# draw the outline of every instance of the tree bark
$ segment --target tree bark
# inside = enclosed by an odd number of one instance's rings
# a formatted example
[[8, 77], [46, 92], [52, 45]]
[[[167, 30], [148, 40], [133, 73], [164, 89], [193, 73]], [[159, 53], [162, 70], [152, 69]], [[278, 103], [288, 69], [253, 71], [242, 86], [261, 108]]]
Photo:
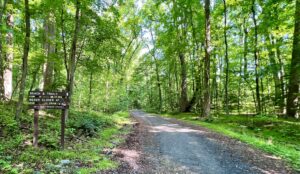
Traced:
[[254, 33], [255, 31], [254, 38], [255, 36], [254, 45], [254, 52], [255, 68], [255, 74], [256, 92], [257, 110], [257, 114], [261, 114], [262, 110], [261, 100], [260, 93], [260, 84], [259, 86], [260, 81], [259, 74], [258, 75], [259, 68], [258, 51], [258, 30], [256, 18], [255, 5], [255, 0], [253, 0], [252, 7], [251, 6], [252, 13], [252, 17], [254, 24]]
[[62, 41], [64, 56], [64, 64], [67, 74], [67, 81], [69, 81], [69, 73], [68, 58], [67, 50], [66, 45], [65, 35], [66, 35], [64, 24], [65, 19], [64, 18], [64, 9], [63, 7], [65, 6], [62, 6], [61, 15], [61, 23]]
[[248, 62], [247, 58], [248, 50], [248, 31], [246, 25], [246, 18], [244, 18], [243, 23], [244, 39], [244, 50], [243, 52], [244, 64], [243, 74], [246, 78], [248, 75]]
[[155, 60], [155, 69], [156, 73], [157, 85], [159, 97], [159, 112], [163, 111], [162, 110], [162, 96], [161, 83], [159, 73], [159, 67], [156, 57]]
[[269, 59], [271, 67], [271, 69], [273, 76], [274, 85], [275, 91], [275, 95], [274, 102], [275, 106], [280, 106], [281, 104], [280, 102], [282, 97], [281, 94], [281, 88], [279, 76], [280, 70], [278, 64], [277, 64], [275, 59], [276, 53], [275, 44], [273, 40], [273, 38], [270, 34], [269, 37], [267, 34], [266, 38], [269, 43], [267, 48], [268, 48]]
[[295, 21], [293, 45], [292, 57], [290, 71], [290, 79], [288, 89], [287, 110], [287, 115], [291, 117], [298, 117], [297, 111], [299, 103], [299, 97], [300, 77], [300, 0], [296, 0]]
[[180, 105], [180, 111], [182, 112], [186, 112], [187, 107], [188, 103], [187, 90], [187, 79], [186, 66], [185, 57], [183, 53], [179, 53], [179, 56], [181, 68], [181, 88]]
[[22, 74], [20, 88], [19, 95], [19, 99], [17, 105], [15, 118], [18, 122], [19, 121], [22, 110], [24, 97], [26, 82], [27, 73], [28, 65], [28, 57], [30, 46], [30, 18], [29, 5], [28, 0], [25, 0], [25, 36], [24, 51], [22, 59]]
[[203, 118], [204, 117], [210, 117], [210, 65], [211, 43], [211, 34], [210, 15], [210, 0], [205, 0], [205, 49], [204, 68], [204, 83], [203, 87], [204, 87], [203, 91], [204, 97], [202, 113]]
[[193, 51], [192, 55], [194, 59], [191, 61], [193, 61], [192, 72], [193, 72], [192, 76], [194, 77], [193, 80], [193, 95], [186, 108], [186, 112], [190, 112], [192, 108], [197, 102], [198, 97], [201, 90], [201, 72], [200, 67], [197, 62], [198, 61], [200, 56], [198, 56], [199, 48], [199, 43], [196, 37], [196, 31], [193, 20], [194, 19], [193, 16], [192, 7], [190, 6], [189, 8], [191, 13], [190, 18], [192, 30], [193, 42]]
[[55, 44], [53, 43], [55, 40], [55, 26], [53, 21], [51, 21], [52, 19], [51, 13], [48, 18], [47, 20], [46, 18], [44, 25], [45, 35], [45, 39], [44, 48], [46, 55], [47, 59], [46, 62], [43, 67], [43, 90], [47, 91], [51, 89], [53, 84], [54, 72], [54, 63], [52, 59], [55, 52]]
[[89, 100], [88, 101], [90, 107], [91, 104], [92, 93], [93, 81], [93, 73], [91, 70], [90, 74], [89, 83]]
[[68, 83], [68, 87], [67, 87], [69, 94], [69, 99], [70, 105], [72, 102], [72, 97], [73, 93], [75, 76], [76, 62], [76, 58], [77, 44], [79, 29], [80, 8], [80, 4], [79, 0], [76, 0], [76, 8], [75, 21], [75, 25], [73, 38], [72, 43], [70, 55], [69, 72]]
[[241, 90], [242, 76], [242, 65], [243, 67], [242, 61], [243, 57], [240, 57], [240, 64], [239, 73], [239, 77], [238, 92], [238, 100], [237, 98], [238, 102], [238, 114], [240, 114], [240, 110], [241, 106], [240, 108], [241, 104]]
[[223, 0], [224, 10], [224, 35], [225, 51], [225, 82], [225, 111], [228, 116], [229, 114], [229, 106], [228, 91], [229, 75], [229, 64], [228, 53], [228, 49], [227, 32], [227, 7], [226, 0]]
[[[6, 99], [5, 98], [4, 92], [5, 94], [4, 87], [4, 82], [3, 73], [4, 69], [3, 64], [4, 63], [3, 56], [3, 48], [2, 43], [3, 45], [2, 40], [3, 40], [2, 37], [2, 33], [0, 33], [0, 100]], [[1, 4], [0, 19], [0, 24], [3, 25], [3, 14], [5, 13], [6, 9], [7, 0], [4, 0], [3, 4]]]
[[280, 104], [280, 112], [284, 114], [286, 113], [285, 108], [286, 104], [285, 106], [286, 96], [286, 84], [284, 80], [285, 75], [284, 64], [282, 60], [280, 48], [280, 44], [282, 39], [276, 41], [276, 56], [278, 60], [279, 66], [279, 75], [281, 92], [281, 96], [279, 104]]
[[6, 20], [8, 31], [6, 35], [6, 46], [5, 63], [3, 76], [4, 82], [4, 96], [6, 100], [10, 100], [12, 96], [13, 86], [13, 70], [12, 72], [13, 66], [13, 31], [14, 19], [12, 6], [12, 2], [10, 1], [8, 1], [9, 9], [8, 8], [7, 20]]
[[176, 93], [176, 107], [178, 107], [178, 102], [180, 98], [179, 90], [180, 92], [179, 86], [178, 73], [178, 69], [176, 61], [174, 64], [174, 73], [175, 81], [176, 91], [175, 89]]

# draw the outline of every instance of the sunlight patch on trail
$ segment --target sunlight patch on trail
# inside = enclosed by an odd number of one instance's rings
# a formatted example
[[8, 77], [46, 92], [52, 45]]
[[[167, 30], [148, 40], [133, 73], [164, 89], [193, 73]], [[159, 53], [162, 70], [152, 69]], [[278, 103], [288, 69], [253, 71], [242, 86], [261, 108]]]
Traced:
[[183, 128], [178, 126], [178, 124], [165, 124], [158, 126], [154, 126], [148, 131], [153, 133], [158, 132], [169, 132], [190, 133], [199, 133], [203, 134], [206, 133], [206, 132], [198, 130], [194, 130], [189, 128]]

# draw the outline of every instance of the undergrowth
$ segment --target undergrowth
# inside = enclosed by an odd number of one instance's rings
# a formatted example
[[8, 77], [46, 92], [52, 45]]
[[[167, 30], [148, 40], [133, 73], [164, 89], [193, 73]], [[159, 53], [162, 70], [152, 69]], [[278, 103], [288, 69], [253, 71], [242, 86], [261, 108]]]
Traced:
[[123, 141], [122, 136], [130, 131], [130, 127], [124, 127], [125, 124], [130, 124], [130, 120], [127, 112], [119, 112], [112, 114], [106, 114], [92, 111], [82, 112], [72, 110], [67, 121], [66, 131], [65, 150], [60, 150], [60, 111], [40, 112], [39, 127], [39, 148], [32, 148], [33, 116], [32, 111], [25, 111], [22, 115], [20, 127], [14, 120], [14, 103], [10, 104], [0, 104], [0, 173], [18, 174], [41, 173], [91, 173], [107, 169], [115, 168], [118, 164], [103, 153], [103, 148], [112, 148]]

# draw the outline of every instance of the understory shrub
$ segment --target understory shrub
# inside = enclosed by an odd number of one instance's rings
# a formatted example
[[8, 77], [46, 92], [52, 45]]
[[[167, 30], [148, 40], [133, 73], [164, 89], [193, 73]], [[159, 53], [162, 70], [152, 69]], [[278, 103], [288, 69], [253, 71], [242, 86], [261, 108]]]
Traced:
[[97, 132], [106, 127], [112, 126], [114, 121], [106, 116], [100, 117], [99, 115], [93, 114], [91, 115], [90, 113], [88, 114], [84, 112], [79, 114], [74, 115], [73, 114], [74, 118], [73, 120], [70, 120], [69, 125], [68, 127], [74, 130], [75, 130], [76, 134], [80, 136], [82, 136], [82, 135], [91, 137], [96, 135]]

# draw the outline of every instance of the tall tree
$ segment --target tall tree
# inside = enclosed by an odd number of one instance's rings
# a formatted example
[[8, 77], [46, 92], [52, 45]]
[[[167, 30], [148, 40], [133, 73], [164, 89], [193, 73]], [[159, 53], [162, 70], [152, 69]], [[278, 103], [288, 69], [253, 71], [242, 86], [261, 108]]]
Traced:
[[228, 91], [229, 75], [229, 66], [228, 53], [228, 49], [227, 32], [227, 7], [226, 0], [223, 0], [224, 10], [224, 35], [225, 51], [225, 109], [227, 116], [229, 113], [229, 106]]
[[293, 46], [292, 57], [290, 71], [290, 79], [288, 89], [287, 110], [287, 115], [292, 117], [296, 117], [297, 116], [297, 112], [299, 99], [300, 75], [300, 0], [296, 0], [295, 19], [294, 33]]
[[243, 53], [244, 65], [243, 69], [244, 77], [247, 78], [248, 76], [248, 62], [247, 58], [248, 52], [248, 30], [246, 24], [246, 18], [244, 18], [243, 21], [243, 48], [244, 46]]
[[75, 26], [74, 30], [72, 43], [70, 51], [70, 56], [69, 71], [68, 84], [67, 89], [69, 93], [70, 97], [69, 102], [71, 103], [72, 100], [71, 100], [73, 93], [74, 88], [75, 72], [77, 60], [76, 54], [77, 50], [77, 43], [80, 26], [80, 0], [76, 0], [76, 5], [75, 3], [76, 8], [75, 19]]
[[[4, 62], [3, 57], [3, 52], [2, 31], [0, 33], [0, 98], [1, 100], [5, 98], [4, 95], [4, 85], [3, 72], [4, 68], [3, 65]], [[5, 13], [6, 9], [7, 0], [4, 0], [2, 4], [2, 1], [0, 1], [0, 27], [2, 27], [3, 23], [3, 14]]]
[[256, 17], [255, 4], [255, 0], [253, 0], [252, 3], [251, 9], [252, 13], [252, 18], [254, 25], [254, 50], [253, 50], [255, 65], [255, 75], [256, 93], [257, 109], [257, 113], [260, 114], [261, 114], [262, 110], [261, 100], [260, 91], [260, 84], [259, 69], [258, 49], [258, 29]]
[[181, 67], [181, 89], [180, 106], [180, 110], [181, 112], [185, 112], [188, 110], [186, 110], [188, 106], [188, 102], [187, 89], [187, 77], [186, 62], [184, 53], [180, 52], [179, 54], [179, 58]]
[[12, 0], [9, 0], [7, 4], [8, 9], [7, 10], [7, 20], [6, 20], [8, 31], [6, 35], [6, 44], [5, 59], [5, 63], [3, 76], [4, 82], [4, 93], [5, 97], [7, 100], [11, 99], [13, 89], [13, 70], [12, 72], [13, 66], [13, 27], [14, 23], [13, 8], [13, 4]]
[[274, 96], [275, 102], [275, 106], [282, 106], [282, 102], [281, 104], [282, 98], [284, 96], [280, 96], [282, 95], [280, 82], [280, 78], [279, 74], [280, 72], [280, 68], [276, 62], [275, 58], [276, 54], [276, 48], [274, 39], [271, 34], [266, 36], [266, 39], [269, 43], [267, 47], [268, 49], [269, 59], [271, 67], [271, 70], [273, 74], [273, 78], [275, 91], [275, 98]]
[[210, 14], [210, 0], [205, 0], [205, 48], [204, 67], [204, 75], [203, 94], [204, 98], [203, 101], [202, 116], [205, 117], [209, 117], [210, 115], [210, 104], [211, 106], [210, 99], [210, 64], [211, 46], [211, 33]]
[[55, 52], [55, 42], [54, 44], [55, 38], [55, 26], [54, 22], [53, 15], [54, 14], [50, 13], [45, 20], [44, 25], [44, 39], [45, 37], [44, 44], [44, 48], [46, 56], [46, 61], [43, 67], [43, 82], [42, 89], [46, 91], [51, 89], [52, 87], [54, 75], [54, 67], [53, 56]]
[[151, 39], [152, 43], [154, 46], [153, 50], [151, 51], [148, 45], [148, 48], [154, 60], [156, 76], [157, 84], [159, 99], [159, 112], [163, 111], [162, 110], [163, 101], [162, 96], [161, 82], [159, 73], [160, 67], [159, 69], [159, 64], [158, 60], [156, 56], [156, 50], [155, 45], [156, 47], [155, 39], [152, 32], [152, 29], [150, 29]]
[[173, 0], [174, 8], [173, 16], [174, 24], [177, 34], [177, 43], [178, 49], [177, 47], [178, 52], [177, 52], [180, 64], [181, 69], [180, 73], [181, 77], [181, 85], [180, 98], [179, 103], [181, 112], [186, 112], [188, 107], [189, 102], [188, 101], [188, 97], [187, 90], [188, 92], [187, 79], [187, 74], [186, 61], [185, 52], [186, 50], [185, 45], [186, 45], [185, 41], [187, 34], [187, 20], [185, 14], [184, 16], [183, 8], [181, 8], [180, 4]]
[[25, 90], [26, 80], [28, 68], [28, 57], [30, 46], [30, 18], [29, 5], [28, 0], [25, 0], [25, 38], [23, 55], [22, 60], [22, 74], [20, 87], [19, 96], [19, 100], [18, 100], [16, 112], [15, 119], [19, 121], [21, 113], [22, 113], [24, 96]]

